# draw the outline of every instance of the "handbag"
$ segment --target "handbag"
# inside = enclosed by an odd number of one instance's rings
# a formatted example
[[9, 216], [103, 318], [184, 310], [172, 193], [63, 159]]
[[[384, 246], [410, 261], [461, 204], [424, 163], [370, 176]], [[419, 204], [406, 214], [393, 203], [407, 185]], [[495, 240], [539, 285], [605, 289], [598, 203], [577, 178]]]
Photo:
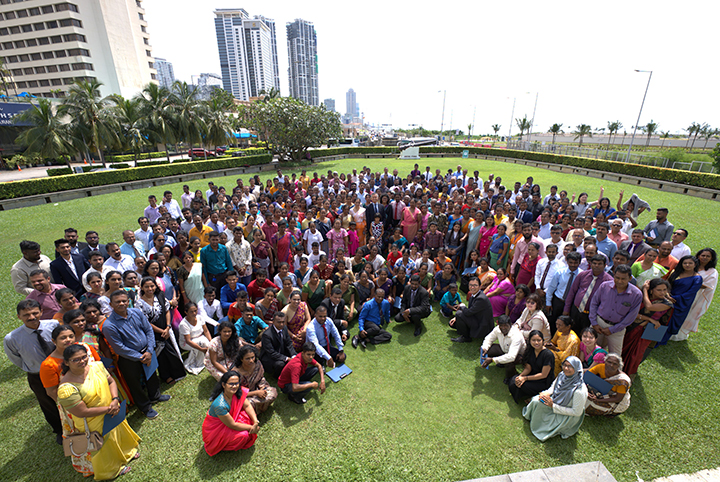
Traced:
[[102, 447], [104, 440], [101, 434], [96, 431], [90, 432], [86, 417], [84, 418], [85, 432], [74, 432], [63, 438], [63, 448], [65, 456], [71, 456], [80, 457], [87, 453], [98, 451]]

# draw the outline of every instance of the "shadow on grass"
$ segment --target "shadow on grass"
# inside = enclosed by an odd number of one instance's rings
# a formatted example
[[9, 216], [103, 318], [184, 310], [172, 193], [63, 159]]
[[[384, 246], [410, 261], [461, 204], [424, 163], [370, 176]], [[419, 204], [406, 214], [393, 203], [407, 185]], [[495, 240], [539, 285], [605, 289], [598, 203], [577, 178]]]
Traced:
[[[574, 456], [574, 453], [577, 447], [577, 436], [575, 435], [566, 439], [562, 439], [562, 437], [558, 435], [542, 443], [547, 456], [552, 458], [558, 461], [558, 465], [568, 465], [578, 463]], [[531, 438], [537, 439], [530, 429], [530, 425], [528, 422], [525, 426], [525, 430]]]
[[602, 416], [586, 416], [580, 429], [588, 434], [598, 443], [608, 447], [615, 447], [618, 442], [618, 434], [624, 430], [624, 424], [622, 420], [622, 414], [614, 418], [610, 418]]
[[622, 414], [623, 417], [628, 417], [634, 420], [648, 420], [652, 419], [652, 410], [651, 406], [648, 402], [643, 383], [639, 375], [634, 381], [630, 388], [631, 402], [630, 406], [627, 411]]
[[[398, 343], [405, 346], [417, 344], [423, 336], [414, 337], [414, 324], [407, 322], [394, 322], [391, 331], [394, 335], [393, 338], [397, 340]], [[427, 334], [427, 328], [423, 325], [423, 334]]]
[[[312, 414], [314, 410], [313, 407], [309, 407], [305, 404], [301, 406], [290, 401], [285, 394], [282, 394], [275, 403], [276, 406], [279, 402], [282, 405], [276, 411], [283, 424], [286, 428], [308, 419]], [[309, 397], [315, 399], [315, 403], [319, 405], [320, 404], [317, 393], [314, 390]]]
[[213, 479], [223, 474], [229, 470], [234, 470], [241, 466], [250, 462], [255, 450], [255, 444], [251, 447], [244, 450], [220, 452], [213, 457], [209, 456], [203, 447], [199, 450], [194, 463], [200, 475], [203, 480]]
[[215, 386], [217, 381], [211, 376], [204, 379], [197, 384], [197, 396], [198, 400], [208, 401], [212, 391]]
[[0, 411], [0, 419], [5, 420], [25, 410], [30, 409], [34, 407], [38, 407], [38, 403], [37, 400], [33, 394], [28, 394], [21, 398], [8, 405], [3, 407], [2, 411]]
[[0, 372], [0, 383], [8, 382], [22, 377], [26, 377], [25, 373], [14, 365], [11, 364], [1, 371]]
[[685, 364], [698, 364], [700, 361], [690, 348], [687, 340], [680, 342], [668, 342], [669, 345], [657, 347], [652, 349], [648, 358], [652, 357], [655, 360], [664, 368], [668, 370], [683, 372], [685, 371]]
[[507, 386], [503, 383], [504, 373], [504, 368], [499, 368], [491, 365], [489, 370], [481, 367], [479, 363], [475, 370], [475, 380], [473, 385], [472, 398], [482, 395], [487, 396], [495, 400], [507, 403], [508, 409], [508, 416], [512, 418], [522, 418], [522, 405], [517, 405], [514, 401]]
[[446, 331], [448, 338], [448, 350], [457, 357], [469, 360], [479, 360], [480, 356], [479, 351], [479, 344], [474, 342], [466, 343], [462, 343], [450, 342], [451, 339], [459, 336], [455, 330], [450, 328]]
[[4, 458], [5, 462], [0, 467], [0, 479], [5, 481], [25, 479], [30, 480], [75, 480], [75, 477], [80, 477], [72, 467], [69, 459], [64, 457], [62, 446], [55, 444], [55, 437], [50, 428], [43, 420], [43, 427], [31, 434], [26, 432], [16, 434], [21, 438], [26, 436], [25, 445], [13, 458]]

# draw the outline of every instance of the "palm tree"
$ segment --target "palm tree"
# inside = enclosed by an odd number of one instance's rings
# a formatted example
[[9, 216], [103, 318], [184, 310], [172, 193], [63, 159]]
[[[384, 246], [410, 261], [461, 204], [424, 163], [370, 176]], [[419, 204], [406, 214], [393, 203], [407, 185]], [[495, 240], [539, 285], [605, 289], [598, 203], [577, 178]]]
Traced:
[[100, 87], [102, 83], [96, 79], [78, 81], [71, 86], [58, 114], [66, 114], [70, 117], [73, 128], [76, 132], [76, 136], [83, 139], [84, 144], [88, 150], [97, 152], [101, 162], [106, 167], [103, 151], [105, 148], [114, 146], [118, 144], [117, 127], [107, 108], [109, 101], [100, 97]]
[[468, 143], [470, 141], [471, 131], [473, 126], [471, 125], [473, 124], [468, 124], [468, 134], [467, 139]]
[[654, 134], [658, 127], [658, 126], [659, 125], [652, 120], [650, 122], [643, 127], [643, 129], [647, 134], [646, 148], [648, 146], [649, 146], [650, 139], [653, 134]]
[[2, 84], [2, 86], [6, 96], [9, 96], [8, 83], [8, 79], [13, 88], [15, 84], [12, 77], [12, 73], [5, 63], [4, 58], [0, 57], [0, 77]]
[[[173, 85], [172, 89], [174, 104], [175, 119], [178, 137], [188, 143], [192, 149], [194, 144], [200, 144], [204, 147], [204, 138], [206, 131], [206, 127], [202, 113], [203, 107], [198, 101], [196, 97], [197, 88], [194, 86], [190, 86], [185, 82], [176, 81]], [[205, 159], [207, 159], [207, 153], [205, 153]]]
[[549, 132], [552, 133], [552, 143], [554, 146], [555, 142], [556, 134], [563, 133], [562, 128], [563, 124], [554, 123], [549, 129]]
[[613, 122], [608, 122], [607, 128], [609, 133], [608, 146], [611, 142], [611, 140], [614, 134], [618, 134], [617, 133], [623, 126], [621, 122], [619, 121], [615, 121]]
[[714, 129], [707, 124], [706, 124], [703, 129], [701, 133], [703, 135], [701, 136], [705, 138], [705, 143], [703, 149], [706, 149], [708, 141], [715, 135], [717, 134], [717, 129]]
[[663, 139], [661, 145], [661, 150], [664, 146], [664, 141], [670, 137], [670, 131], [663, 131], [660, 137]]
[[225, 145], [230, 137], [230, 132], [232, 129], [232, 119], [227, 116], [221, 104], [220, 100], [216, 98], [212, 98], [205, 106], [205, 112], [207, 116], [205, 120], [207, 130], [206, 141], [216, 148], [220, 145]]
[[497, 139], [497, 134], [499, 131], [501, 127], [501, 125], [499, 124], [495, 124], [490, 127], [494, 130], [495, 136]]
[[259, 97], [263, 98], [262, 99], [262, 102], [267, 102], [273, 99], [279, 98], [280, 96], [280, 91], [274, 87], [271, 87], [269, 91], [264, 90], [263, 88], [259, 93]]
[[72, 144], [71, 131], [68, 124], [62, 122], [62, 116], [54, 112], [52, 104], [48, 99], [40, 98], [37, 104], [33, 104], [32, 108], [25, 111], [18, 115], [17, 120], [30, 123], [33, 127], [24, 131], [17, 137], [16, 142], [26, 148], [25, 153], [38, 155], [45, 159], [55, 159], [62, 158], [66, 161], [68, 168], [71, 168], [70, 161], [70, 156], [75, 152]]
[[176, 139], [175, 131], [173, 125], [173, 116], [174, 114], [171, 94], [169, 90], [154, 83], [150, 83], [135, 97], [139, 102], [142, 115], [146, 118], [148, 133], [153, 143], [158, 144], [164, 144], [168, 162], [170, 161], [168, 144], [174, 143]]
[[523, 134], [525, 131], [529, 131], [530, 129], [530, 122], [527, 118], [527, 114], [521, 119], [515, 119], [517, 127], [520, 129], [520, 140], [522, 140]]
[[699, 127], [698, 123], [693, 122], [689, 127], [684, 129], [688, 132], [688, 138], [686, 144], [686, 148], [687, 150], [690, 140], [690, 139]]
[[708, 126], [707, 122], [703, 124], [696, 124], [693, 140], [690, 149], [691, 151], [694, 147], [694, 144], [698, 136], [703, 130], [704, 129], [708, 127]]
[[576, 130], [571, 134], [575, 135], [574, 139], [580, 139], [579, 146], [580, 148], [582, 145], [584, 135], [585, 136], [592, 137], [592, 129], [590, 125], [582, 124], [576, 126]]
[[114, 103], [113, 114], [120, 129], [121, 134], [120, 141], [123, 150], [129, 150], [133, 152], [134, 156], [134, 166], [138, 167], [138, 157], [143, 147], [148, 144], [148, 121], [142, 112], [142, 102], [139, 98], [129, 99], [125, 99], [119, 95], [113, 95], [108, 99]]

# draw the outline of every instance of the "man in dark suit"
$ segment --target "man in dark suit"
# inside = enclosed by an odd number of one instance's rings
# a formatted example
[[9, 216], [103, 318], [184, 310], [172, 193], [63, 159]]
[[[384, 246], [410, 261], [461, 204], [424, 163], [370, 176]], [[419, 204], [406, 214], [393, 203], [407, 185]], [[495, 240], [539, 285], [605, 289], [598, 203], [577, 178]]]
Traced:
[[422, 320], [430, 315], [431, 311], [428, 291], [420, 285], [420, 277], [417, 275], [413, 275], [408, 286], [404, 289], [400, 312], [395, 316], [395, 321], [400, 322], [412, 322], [415, 327], [414, 336], [419, 336], [422, 331]]
[[297, 354], [293, 346], [293, 344], [286, 326], [286, 319], [285, 314], [278, 311], [275, 315], [271, 326], [263, 332], [261, 337], [262, 345], [260, 355], [260, 360], [266, 372], [270, 373], [276, 377], [279, 377], [283, 369], [289, 360]]
[[321, 304], [323, 306], [327, 309], [327, 317], [333, 321], [344, 342], [348, 337], [348, 323], [345, 314], [345, 305], [340, 288], [337, 287], [332, 290], [330, 297], [323, 300]]
[[[78, 234], [76, 229], [71, 227], [64, 230], [64, 238], [69, 242], [71, 249], [71, 254], [75, 254], [79, 255], [82, 250], [88, 246], [88, 244], [84, 242], [78, 242]], [[59, 256], [59, 254], [56, 250], [56, 260]]]
[[454, 342], [461, 343], [471, 342], [473, 338], [484, 339], [494, 328], [494, 323], [492, 306], [488, 298], [480, 289], [480, 280], [476, 277], [469, 279], [468, 290], [468, 307], [460, 310], [456, 313], [456, 316], [449, 321], [449, 325], [457, 330], [459, 336], [450, 340]]
[[88, 261], [81, 255], [71, 253], [71, 245], [67, 239], [62, 238], [55, 241], [56, 250], [58, 257], [50, 263], [50, 267], [52, 279], [58, 284], [62, 284], [74, 291], [77, 297], [86, 292], [82, 283], [82, 276], [90, 267]]
[[641, 256], [651, 248], [644, 240], [644, 234], [642, 229], [634, 229], [629, 240], [622, 242], [619, 249], [629, 252], [630, 258], [628, 264], [631, 266]]
[[533, 213], [529, 210], [527, 202], [523, 200], [519, 202], [518, 209], [517, 219], [523, 220], [523, 223], [532, 223], [533, 219]]
[[99, 234], [95, 231], [88, 231], [85, 238], [87, 242], [87, 246], [80, 251], [80, 254], [84, 256], [86, 260], [90, 260], [90, 256], [93, 252], [98, 251], [102, 254], [104, 259], [106, 260], [109, 258], [109, 254], [107, 253], [106, 244], [99, 244]]
[[368, 238], [371, 234], [370, 227], [375, 218], [375, 214], [379, 213], [381, 222], [385, 223], [385, 211], [382, 205], [380, 205], [378, 195], [374, 192], [371, 197], [371, 202], [366, 205], [366, 230], [368, 234]]

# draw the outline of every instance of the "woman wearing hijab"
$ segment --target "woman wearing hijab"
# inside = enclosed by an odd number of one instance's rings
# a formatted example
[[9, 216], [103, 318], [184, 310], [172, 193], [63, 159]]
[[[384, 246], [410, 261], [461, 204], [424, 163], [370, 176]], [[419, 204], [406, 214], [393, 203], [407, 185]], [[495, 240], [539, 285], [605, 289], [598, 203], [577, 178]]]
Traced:
[[582, 424], [585, 414], [585, 406], [588, 396], [587, 388], [583, 382], [582, 365], [580, 359], [574, 356], [570, 356], [562, 363], [562, 371], [557, 377], [549, 389], [535, 396], [523, 410], [523, 416], [530, 421], [531, 432], [542, 442], [558, 434], [564, 439], [576, 434]]

